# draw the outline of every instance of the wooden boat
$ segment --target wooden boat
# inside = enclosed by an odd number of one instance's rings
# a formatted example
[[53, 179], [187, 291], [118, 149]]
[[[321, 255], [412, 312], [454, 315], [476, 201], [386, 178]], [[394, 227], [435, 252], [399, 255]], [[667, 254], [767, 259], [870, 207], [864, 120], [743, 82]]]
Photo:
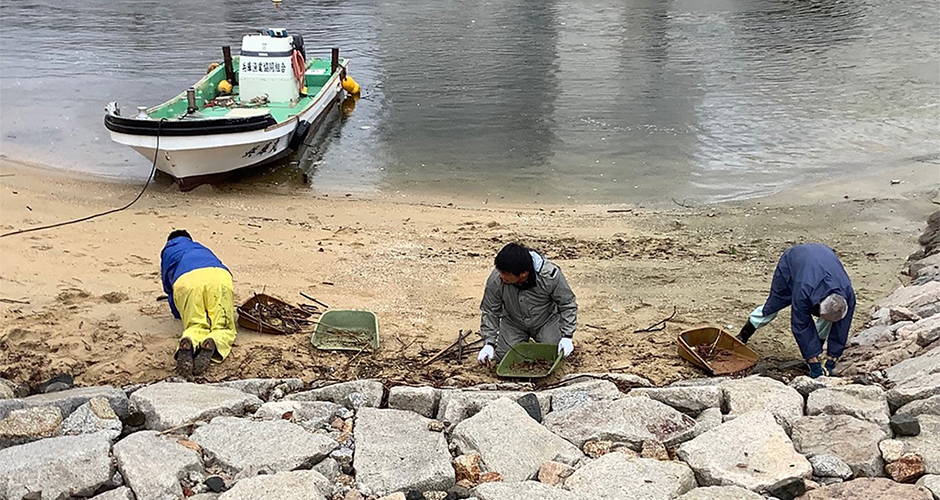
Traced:
[[184, 192], [202, 184], [220, 181], [235, 171], [278, 161], [297, 149], [308, 134], [320, 125], [344, 91], [358, 94], [358, 86], [347, 74], [348, 60], [339, 58], [339, 49], [333, 49], [331, 59], [312, 58], [307, 60], [302, 37], [273, 29], [265, 33], [248, 35], [243, 38], [240, 56], [231, 56], [228, 47], [223, 47], [224, 64], [211, 67], [207, 74], [190, 88], [167, 102], [150, 108], [139, 107], [134, 116], [125, 116], [115, 101], [106, 107], [105, 125], [114, 141], [131, 147], [152, 162], [157, 148], [156, 168], [174, 177]]

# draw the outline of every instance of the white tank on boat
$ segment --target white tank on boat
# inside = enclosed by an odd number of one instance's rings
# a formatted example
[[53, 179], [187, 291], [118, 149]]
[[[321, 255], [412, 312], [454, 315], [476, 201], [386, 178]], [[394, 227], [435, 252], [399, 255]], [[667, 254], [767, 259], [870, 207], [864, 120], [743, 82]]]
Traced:
[[271, 29], [265, 34], [252, 34], [243, 37], [239, 65], [239, 92], [242, 103], [266, 94], [270, 102], [289, 102], [298, 98], [300, 94], [300, 83], [296, 77], [292, 62], [295, 45], [293, 37], [284, 30]]

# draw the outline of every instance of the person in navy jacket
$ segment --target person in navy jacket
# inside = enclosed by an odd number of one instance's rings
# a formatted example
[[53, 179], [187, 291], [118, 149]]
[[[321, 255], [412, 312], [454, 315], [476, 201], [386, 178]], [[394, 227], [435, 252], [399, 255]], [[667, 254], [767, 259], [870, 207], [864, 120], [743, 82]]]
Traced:
[[[791, 306], [791, 329], [802, 355], [810, 368], [810, 376], [814, 378], [830, 374], [835, 368], [837, 359], [841, 356], [845, 348], [856, 304], [856, 297], [849, 277], [835, 252], [825, 244], [809, 243], [791, 247], [784, 251], [774, 272], [769, 296], [765, 303], [754, 310], [737, 338], [745, 344], [757, 330], [772, 321], [780, 310]], [[829, 359], [823, 365], [820, 360], [824, 341]]]
[[163, 289], [167, 293], [170, 310], [174, 317], [183, 320], [183, 331], [176, 354], [177, 373], [187, 379], [195, 375], [201, 375], [208, 367], [212, 361], [221, 363], [229, 353], [236, 336], [234, 309], [234, 287], [231, 273], [214, 253], [206, 247], [194, 241], [186, 230], [176, 230], [171, 232], [161, 254], [161, 274]]

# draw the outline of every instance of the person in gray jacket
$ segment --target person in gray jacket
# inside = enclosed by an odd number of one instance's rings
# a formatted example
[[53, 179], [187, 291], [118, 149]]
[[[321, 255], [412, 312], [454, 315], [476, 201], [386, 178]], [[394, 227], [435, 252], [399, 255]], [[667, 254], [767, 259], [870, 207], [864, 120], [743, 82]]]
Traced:
[[576, 299], [560, 268], [536, 252], [516, 243], [509, 243], [495, 256], [495, 268], [487, 280], [481, 306], [481, 336], [486, 340], [477, 360], [483, 365], [502, 358], [514, 345], [534, 338], [535, 342], [557, 344], [559, 352], [566, 357], [574, 350], [572, 338], [577, 326], [577, 306]]

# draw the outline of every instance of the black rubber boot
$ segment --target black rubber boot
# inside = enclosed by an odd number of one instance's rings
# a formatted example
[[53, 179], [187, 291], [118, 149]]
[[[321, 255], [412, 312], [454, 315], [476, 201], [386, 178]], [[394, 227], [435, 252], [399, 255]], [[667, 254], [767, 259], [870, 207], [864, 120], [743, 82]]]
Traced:
[[208, 368], [211, 364], [212, 358], [215, 353], [215, 343], [211, 340], [206, 340], [195, 356], [193, 367], [193, 374], [197, 376], [202, 375]]
[[176, 371], [177, 375], [187, 380], [191, 379], [193, 375], [194, 365], [194, 355], [192, 343], [189, 339], [181, 339], [178, 350], [176, 353]]

